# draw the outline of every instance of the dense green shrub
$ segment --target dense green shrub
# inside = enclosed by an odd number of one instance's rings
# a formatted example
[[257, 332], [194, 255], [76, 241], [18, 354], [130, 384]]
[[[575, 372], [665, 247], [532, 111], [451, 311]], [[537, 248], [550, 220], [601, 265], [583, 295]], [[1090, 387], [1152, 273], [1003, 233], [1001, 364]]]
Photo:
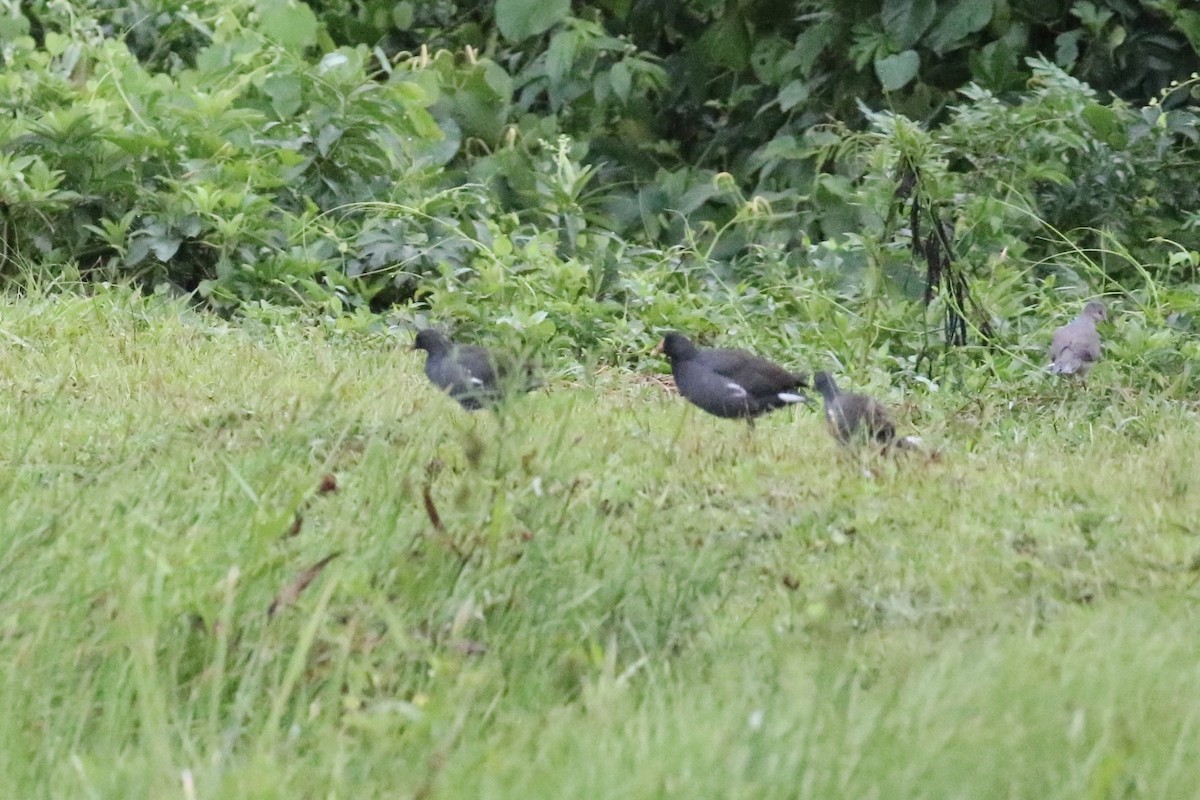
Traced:
[[[412, 81], [374, 82], [368, 74], [371, 57], [365, 48], [332, 50], [314, 63], [290, 54], [296, 36], [315, 37], [315, 21], [306, 34], [290, 23], [271, 28], [262, 13], [256, 27], [227, 16], [190, 67], [168, 74], [147, 72], [124, 45], [82, 25], [70, 32], [43, 31], [44, 47], [19, 37], [6, 52], [8, 67], [0, 85], [12, 113], [0, 120], [6, 167], [0, 178], [7, 202], [7, 272], [35, 263], [74, 263], [84, 270], [137, 275], [153, 283], [164, 279], [223, 301], [294, 293], [297, 283], [353, 277], [361, 270], [359, 258], [345, 258], [355, 238], [380, 226], [363, 223], [367, 212], [344, 210], [362, 203], [424, 204], [437, 192], [442, 132], [427, 111], [431, 99], [423, 88]], [[381, 257], [362, 247], [368, 266]]]
[[[821, 165], [794, 141], [833, 118], [861, 128], [867, 111], [887, 109], [928, 123], [944, 120], [960, 89], [972, 84], [1007, 100], [1037, 74], [1026, 58], [1036, 56], [1083, 80], [1105, 99], [1115, 95], [1138, 105], [1200, 68], [1200, 14], [1167, 2], [1150, 8], [1120, 0], [1043, 3], [978, 0], [809, 0], [800, 4], [768, 0], [698, 0], [663, 3], [601, 2], [573, 9], [570, 3], [525, 0], [382, 4], [363, 0], [336, 0], [318, 6], [335, 38], [380, 45], [388, 53], [429, 47], [469, 50], [490, 60], [498, 72], [491, 84], [506, 83], [512, 91], [475, 100], [534, 141], [563, 133], [584, 144], [587, 160], [603, 171], [617, 212], [611, 216], [621, 233], [644, 233], [676, 244], [683, 232], [656, 219], [663, 209], [727, 222], [728, 214], [705, 198], [694, 205], [671, 185], [705, 184], [713, 172], [729, 171], [754, 194], [791, 196], [819, 177]], [[498, 145], [502, 127], [494, 124], [481, 134], [485, 148]], [[1188, 92], [1170, 94], [1169, 107], [1189, 99]]]
[[[795, 21], [769, 3], [724, 3], [599, 4], [574, 17], [568, 3], [406, 3], [379, 5], [262, 0], [250, 6], [211, 0], [197, 4], [160, 4], [134, 20], [131, 8], [102, 2], [86, 8], [51, 2], [4, 6], [0, 122], [1, 271], [8, 277], [75, 272], [193, 290], [219, 309], [299, 302], [335, 316], [412, 304], [392, 316], [412, 324], [436, 321], [550, 348], [620, 360], [668, 325], [781, 350], [804, 340], [836, 361], [866, 362], [872, 353], [898, 370], [926, 373], [944, 341], [1012, 347], [1045, 321], [1044, 302], [1063, 291], [1066, 306], [1096, 290], [1129, 297], [1184, 332], [1192, 323], [1193, 294], [1150, 294], [1145, 286], [1194, 283], [1198, 242], [1197, 120], [1187, 103], [1196, 81], [1171, 86], [1145, 106], [1110, 98], [1064, 69], [1098, 57], [1082, 35], [1051, 59], [1014, 62], [1018, 79], [998, 78], [997, 17], [964, 19], [957, 4], [936, 24], [871, 2], [834, 7], [815, 2]], [[955, 58], [977, 82], [932, 101], [933, 75]], [[1074, 16], [1098, 35], [1126, 22], [1123, 10], [1098, 17], [1077, 3]], [[904, 38], [919, 57], [917, 77], [902, 83], [891, 71]], [[1187, 12], [1178, 12], [1172, 42], [1192, 30]], [[1164, 76], [1187, 61], [1181, 55], [1152, 67]], [[769, 32], [763, 20], [782, 15], [782, 25]]]

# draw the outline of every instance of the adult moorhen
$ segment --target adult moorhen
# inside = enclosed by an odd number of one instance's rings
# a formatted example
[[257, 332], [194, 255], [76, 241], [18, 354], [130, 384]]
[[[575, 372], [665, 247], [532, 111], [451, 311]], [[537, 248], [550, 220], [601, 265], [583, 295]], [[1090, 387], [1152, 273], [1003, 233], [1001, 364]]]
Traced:
[[752, 426], [754, 417], [791, 404], [807, 402], [807, 397], [795, 390], [809, 385], [807, 375], [792, 372], [770, 361], [740, 349], [700, 349], [681, 333], [669, 331], [655, 349], [654, 353], [665, 353], [670, 361], [675, 383], [681, 395], [699, 408], [718, 417], [746, 419]]

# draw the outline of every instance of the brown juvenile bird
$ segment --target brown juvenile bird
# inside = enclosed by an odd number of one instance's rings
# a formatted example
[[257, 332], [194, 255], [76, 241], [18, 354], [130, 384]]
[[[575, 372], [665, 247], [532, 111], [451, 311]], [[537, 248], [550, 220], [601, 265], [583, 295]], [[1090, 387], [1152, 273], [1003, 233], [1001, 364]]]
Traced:
[[1096, 323], [1107, 319], [1107, 310], [1103, 303], [1096, 301], [1090, 301], [1073, 321], [1056, 329], [1053, 335], [1050, 350], [1052, 362], [1049, 368], [1050, 372], [1057, 374], [1076, 376], [1082, 380], [1086, 379], [1088, 373], [1101, 356], [1102, 349]]
[[814, 377], [814, 386], [823, 395], [826, 420], [831, 434], [843, 445], [872, 442], [885, 448], [895, 439], [895, 428], [883, 406], [868, 396], [857, 394], [843, 393], [829, 372], [817, 372]]
[[700, 349], [681, 333], [669, 332], [653, 351], [666, 354], [670, 362], [677, 389], [684, 398], [708, 413], [725, 418], [742, 418], [753, 424], [754, 417], [791, 404], [807, 402], [807, 398], [796, 390], [809, 384], [806, 375], [792, 372], [768, 360], [740, 349]]

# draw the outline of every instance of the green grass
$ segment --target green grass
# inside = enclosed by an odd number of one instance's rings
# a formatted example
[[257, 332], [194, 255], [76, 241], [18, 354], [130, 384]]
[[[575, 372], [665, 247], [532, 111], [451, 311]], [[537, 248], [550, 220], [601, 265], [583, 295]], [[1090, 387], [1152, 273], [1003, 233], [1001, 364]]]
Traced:
[[[1120, 363], [1103, 363], [1084, 392], [1068, 391], [1033, 373], [1023, 383], [907, 395], [876, 378], [869, 384], [942, 454], [868, 461], [840, 454], [811, 410], [777, 412], [748, 437], [744, 425], [705, 416], [633, 372], [602, 371], [584, 386], [555, 381], [499, 414], [467, 414], [428, 385], [398, 337], [339, 334], [320, 328], [224, 323], [161, 300], [105, 291], [95, 297], [39, 296], [0, 304], [0, 699], [0, 771], [10, 797], [605, 797], [758, 798], [1193, 797], [1200, 775], [1191, 751], [1199, 733], [1200, 424], [1195, 406], [1123, 386]], [[311, 567], [333, 552], [339, 555], [272, 616], [266, 610]], [[426, 488], [443, 526], [435, 529], [423, 498]], [[331, 472], [339, 491], [315, 492]]]

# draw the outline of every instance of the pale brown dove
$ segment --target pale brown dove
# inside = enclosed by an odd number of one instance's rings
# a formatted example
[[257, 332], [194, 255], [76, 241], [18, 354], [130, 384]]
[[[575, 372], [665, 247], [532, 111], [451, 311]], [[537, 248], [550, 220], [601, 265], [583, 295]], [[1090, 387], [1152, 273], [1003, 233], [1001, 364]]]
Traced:
[[1090, 301], [1084, 308], [1081, 314], [1071, 322], [1055, 330], [1050, 349], [1052, 363], [1049, 368], [1052, 373], [1076, 376], [1084, 380], [1088, 373], [1101, 356], [1102, 349], [1096, 323], [1107, 319], [1107, 311], [1105, 305], [1098, 301]]

